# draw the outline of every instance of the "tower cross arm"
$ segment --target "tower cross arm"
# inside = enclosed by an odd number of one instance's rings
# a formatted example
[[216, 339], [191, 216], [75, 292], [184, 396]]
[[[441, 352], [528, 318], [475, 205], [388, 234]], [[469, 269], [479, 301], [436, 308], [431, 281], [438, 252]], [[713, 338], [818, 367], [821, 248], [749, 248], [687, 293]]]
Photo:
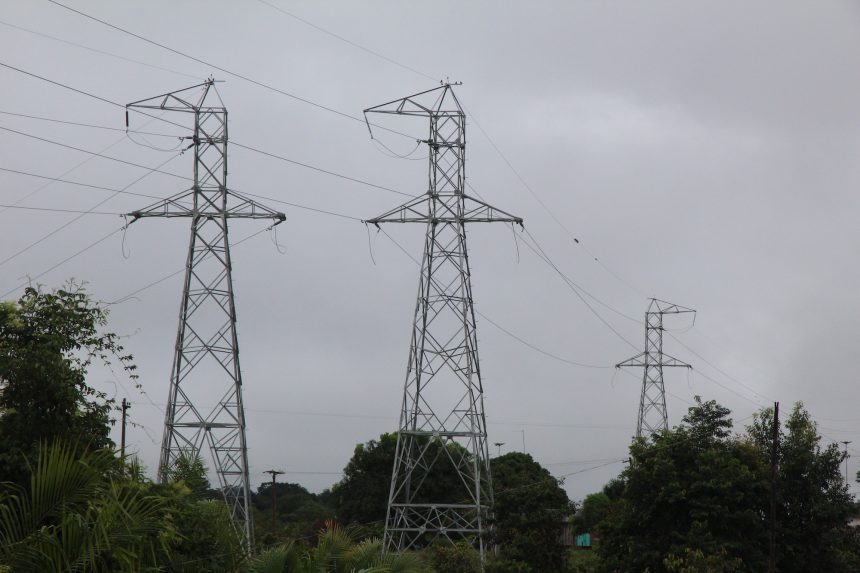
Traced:
[[690, 364], [673, 357], [667, 354], [663, 353], [662, 354], [661, 366], [666, 367], [681, 367], [690, 369], [694, 368]]
[[682, 367], [692, 369], [691, 365], [667, 354], [661, 352], [661, 358], [659, 364], [656, 362], [646, 362], [649, 353], [643, 352], [629, 359], [615, 365], [616, 368], [629, 367], [661, 366], [664, 367]]
[[365, 223], [377, 225], [381, 223], [411, 223], [415, 222], [452, 223], [497, 222], [515, 223], [522, 226], [523, 219], [486, 203], [465, 195], [433, 195], [429, 193], [413, 199], [377, 217], [364, 220]]
[[132, 222], [145, 217], [164, 217], [168, 218], [183, 217], [218, 217], [256, 219], [273, 219], [276, 226], [286, 219], [286, 215], [269, 208], [233, 190], [226, 190], [226, 206], [222, 203], [220, 193], [212, 194], [201, 193], [197, 192], [197, 202], [195, 203], [195, 189], [189, 189], [141, 209], [126, 214]]
[[691, 313], [696, 314], [696, 310], [686, 307], [654, 298], [648, 311], [652, 313], [669, 314]]
[[647, 364], [645, 363], [646, 353], [644, 352], [638, 354], [635, 356], [626, 360], [616, 364], [614, 368], [631, 367], [643, 367]]

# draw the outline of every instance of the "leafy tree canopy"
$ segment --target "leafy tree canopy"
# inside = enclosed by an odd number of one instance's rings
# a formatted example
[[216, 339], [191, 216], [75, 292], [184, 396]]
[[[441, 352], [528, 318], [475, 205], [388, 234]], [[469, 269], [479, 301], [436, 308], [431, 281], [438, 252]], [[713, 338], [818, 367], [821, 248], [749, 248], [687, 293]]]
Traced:
[[[770, 492], [770, 460], [773, 411], [768, 408], [757, 414], [745, 435], [731, 436], [730, 411], [713, 401], [703, 402], [698, 398], [678, 428], [635, 441], [631, 447], [631, 463], [611, 489], [612, 503], [604, 519], [597, 524], [601, 534], [599, 550], [604, 571], [648, 571], [652, 573], [702, 571], [752, 573], [767, 569]], [[816, 426], [800, 403], [796, 405], [780, 430], [779, 471], [775, 486], [777, 494], [777, 570], [786, 573], [817, 571], [851, 571], [857, 555], [856, 535], [845, 525], [853, 507], [838, 466], [843, 458], [835, 444], [822, 448]]]
[[116, 361], [135, 380], [133, 358], [125, 353], [115, 334], [103, 332], [108, 312], [92, 301], [82, 287], [72, 284], [68, 288], [47, 292], [28, 287], [17, 302], [0, 303], [0, 431], [0, 481], [12, 481], [23, 485], [27, 473], [25, 459], [33, 458], [40, 442], [51, 442], [60, 437], [84, 443], [92, 450], [113, 446], [109, 436], [112, 401], [86, 384], [86, 372], [94, 360], [110, 365], [111, 359]]
[[565, 519], [573, 513], [573, 508], [566, 493], [557, 480], [528, 454], [513, 452], [492, 459], [491, 464], [494, 488], [495, 540], [500, 546], [501, 555], [510, 561], [520, 562], [529, 566], [535, 571], [562, 571], [566, 549], [561, 543], [560, 535]]

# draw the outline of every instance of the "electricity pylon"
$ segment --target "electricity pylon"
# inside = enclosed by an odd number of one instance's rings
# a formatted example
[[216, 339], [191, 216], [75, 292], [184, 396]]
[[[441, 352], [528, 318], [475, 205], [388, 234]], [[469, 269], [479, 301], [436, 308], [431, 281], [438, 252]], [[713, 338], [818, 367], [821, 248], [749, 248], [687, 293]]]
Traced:
[[646, 346], [644, 352], [616, 365], [616, 368], [627, 367], [643, 367], [643, 379], [637, 423], [636, 438], [646, 436], [668, 429], [668, 418], [666, 406], [663, 372], [663, 367], [683, 367], [691, 370], [692, 366], [663, 352], [663, 315], [670, 314], [693, 313], [695, 322], [695, 310], [652, 298], [645, 315], [646, 337]]
[[[394, 114], [429, 118], [429, 138], [423, 141], [429, 147], [429, 181], [426, 193], [365, 223], [425, 223], [426, 235], [392, 477], [384, 538], [385, 550], [404, 550], [442, 537], [452, 541], [464, 538], [474, 540], [483, 561], [493, 500], [486, 427], [465, 225], [474, 222], [504, 222], [522, 224], [522, 219], [465, 195], [465, 115], [450, 84], [445, 85], [368, 109], [364, 113]], [[440, 492], [433, 481], [446, 477], [460, 486], [455, 492]]]
[[133, 221], [147, 217], [187, 217], [191, 219], [191, 229], [178, 327], [158, 473], [163, 483], [180, 457], [200, 455], [205, 443], [208, 447], [218, 481], [235, 524], [250, 551], [253, 545], [250, 500], [248, 458], [245, 432], [246, 424], [242, 399], [242, 376], [240, 367], [228, 226], [228, 219], [271, 219], [275, 226], [285, 220], [285, 215], [263, 206], [227, 188], [227, 112], [211, 79], [202, 84], [128, 104], [127, 109], [161, 110], [194, 114], [194, 130], [189, 147], [194, 149], [194, 175], [192, 188], [129, 215]]

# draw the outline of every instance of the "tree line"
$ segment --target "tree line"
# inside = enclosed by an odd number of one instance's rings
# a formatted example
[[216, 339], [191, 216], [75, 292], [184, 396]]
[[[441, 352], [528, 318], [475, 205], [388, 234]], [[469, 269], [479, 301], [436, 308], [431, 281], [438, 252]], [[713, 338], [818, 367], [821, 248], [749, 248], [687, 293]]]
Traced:
[[[419, 550], [401, 554], [384, 552], [381, 543], [397, 436], [390, 433], [357, 445], [340, 481], [321, 493], [312, 493], [296, 483], [261, 483], [251, 497], [256, 547], [251, 555], [233, 525], [222, 495], [208, 482], [206, 465], [193, 453], [176, 461], [165, 483], [155, 483], [134, 457], [121, 458], [109, 436], [118, 411], [112, 399], [87, 384], [88, 369], [98, 362], [122, 371], [139, 389], [132, 357], [107, 328], [107, 312], [77, 284], [49, 292], [29, 287], [19, 300], [0, 305], [0, 573], [59, 572], [199, 573], [407, 572], [474, 573], [482, 569], [471, 543], [428, 543]], [[813, 420], [799, 403], [779, 426], [774, 444], [773, 409], [762, 409], [737, 433], [727, 408], [699, 398], [678, 427], [631, 443], [629, 462], [618, 477], [580, 503], [571, 502], [560, 481], [527, 454], [514, 452], [491, 459], [495, 495], [490, 540], [494, 548], [483, 570], [489, 573], [723, 573], [768, 571], [771, 539], [776, 542], [775, 572], [860, 572], [860, 536], [847, 523], [858, 511], [840, 470], [845, 455], [834, 444], [824, 445]], [[563, 543], [562, 529], [572, 525], [575, 533], [590, 533], [593, 550], [573, 549]], [[458, 489], [456, 476], [440, 472], [430, 481], [440, 494]], [[432, 442], [430, 448], [458, 447]]]

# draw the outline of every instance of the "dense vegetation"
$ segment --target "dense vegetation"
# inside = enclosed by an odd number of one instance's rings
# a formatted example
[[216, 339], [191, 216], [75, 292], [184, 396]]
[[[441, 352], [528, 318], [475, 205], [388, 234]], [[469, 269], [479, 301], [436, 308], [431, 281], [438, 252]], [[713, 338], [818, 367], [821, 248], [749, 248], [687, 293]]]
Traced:
[[[199, 573], [408, 572], [473, 573], [481, 569], [478, 556], [468, 543], [431, 543], [424, 550], [400, 555], [383, 553], [380, 541], [396, 440], [390, 433], [357, 446], [340, 482], [319, 495], [293, 483], [261, 483], [251, 498], [258, 552], [248, 556], [219, 493], [207, 480], [207, 469], [197, 456], [182, 457], [170, 471], [168, 483], [154, 484], [134, 459], [120, 459], [109, 437], [116, 409], [112, 401], [86, 384], [87, 370], [96, 361], [114, 365], [135, 383], [133, 362], [113, 334], [103, 332], [108, 315], [75, 285], [49, 293], [27, 288], [19, 302], [0, 304], [0, 510], [0, 573], [59, 572]], [[773, 480], [771, 470], [773, 410], [764, 409], [737, 435], [728, 410], [716, 403], [698, 401], [678, 427], [631, 444], [629, 463], [619, 477], [574, 507], [558, 480], [527, 454], [510, 453], [491, 460], [495, 494], [492, 539], [497, 549], [487, 560], [486, 573], [627, 573], [742, 573], [768, 570], [770, 495], [776, 494], [777, 572], [860, 572], [860, 537], [846, 522], [858, 512], [839, 471], [844, 456], [835, 445], [823, 446], [814, 422], [799, 403], [779, 428], [778, 469]], [[576, 531], [592, 533], [594, 551], [567, 549], [561, 542], [562, 527], [573, 515]], [[453, 476], [440, 474], [432, 482], [440, 495], [458, 488]]]

